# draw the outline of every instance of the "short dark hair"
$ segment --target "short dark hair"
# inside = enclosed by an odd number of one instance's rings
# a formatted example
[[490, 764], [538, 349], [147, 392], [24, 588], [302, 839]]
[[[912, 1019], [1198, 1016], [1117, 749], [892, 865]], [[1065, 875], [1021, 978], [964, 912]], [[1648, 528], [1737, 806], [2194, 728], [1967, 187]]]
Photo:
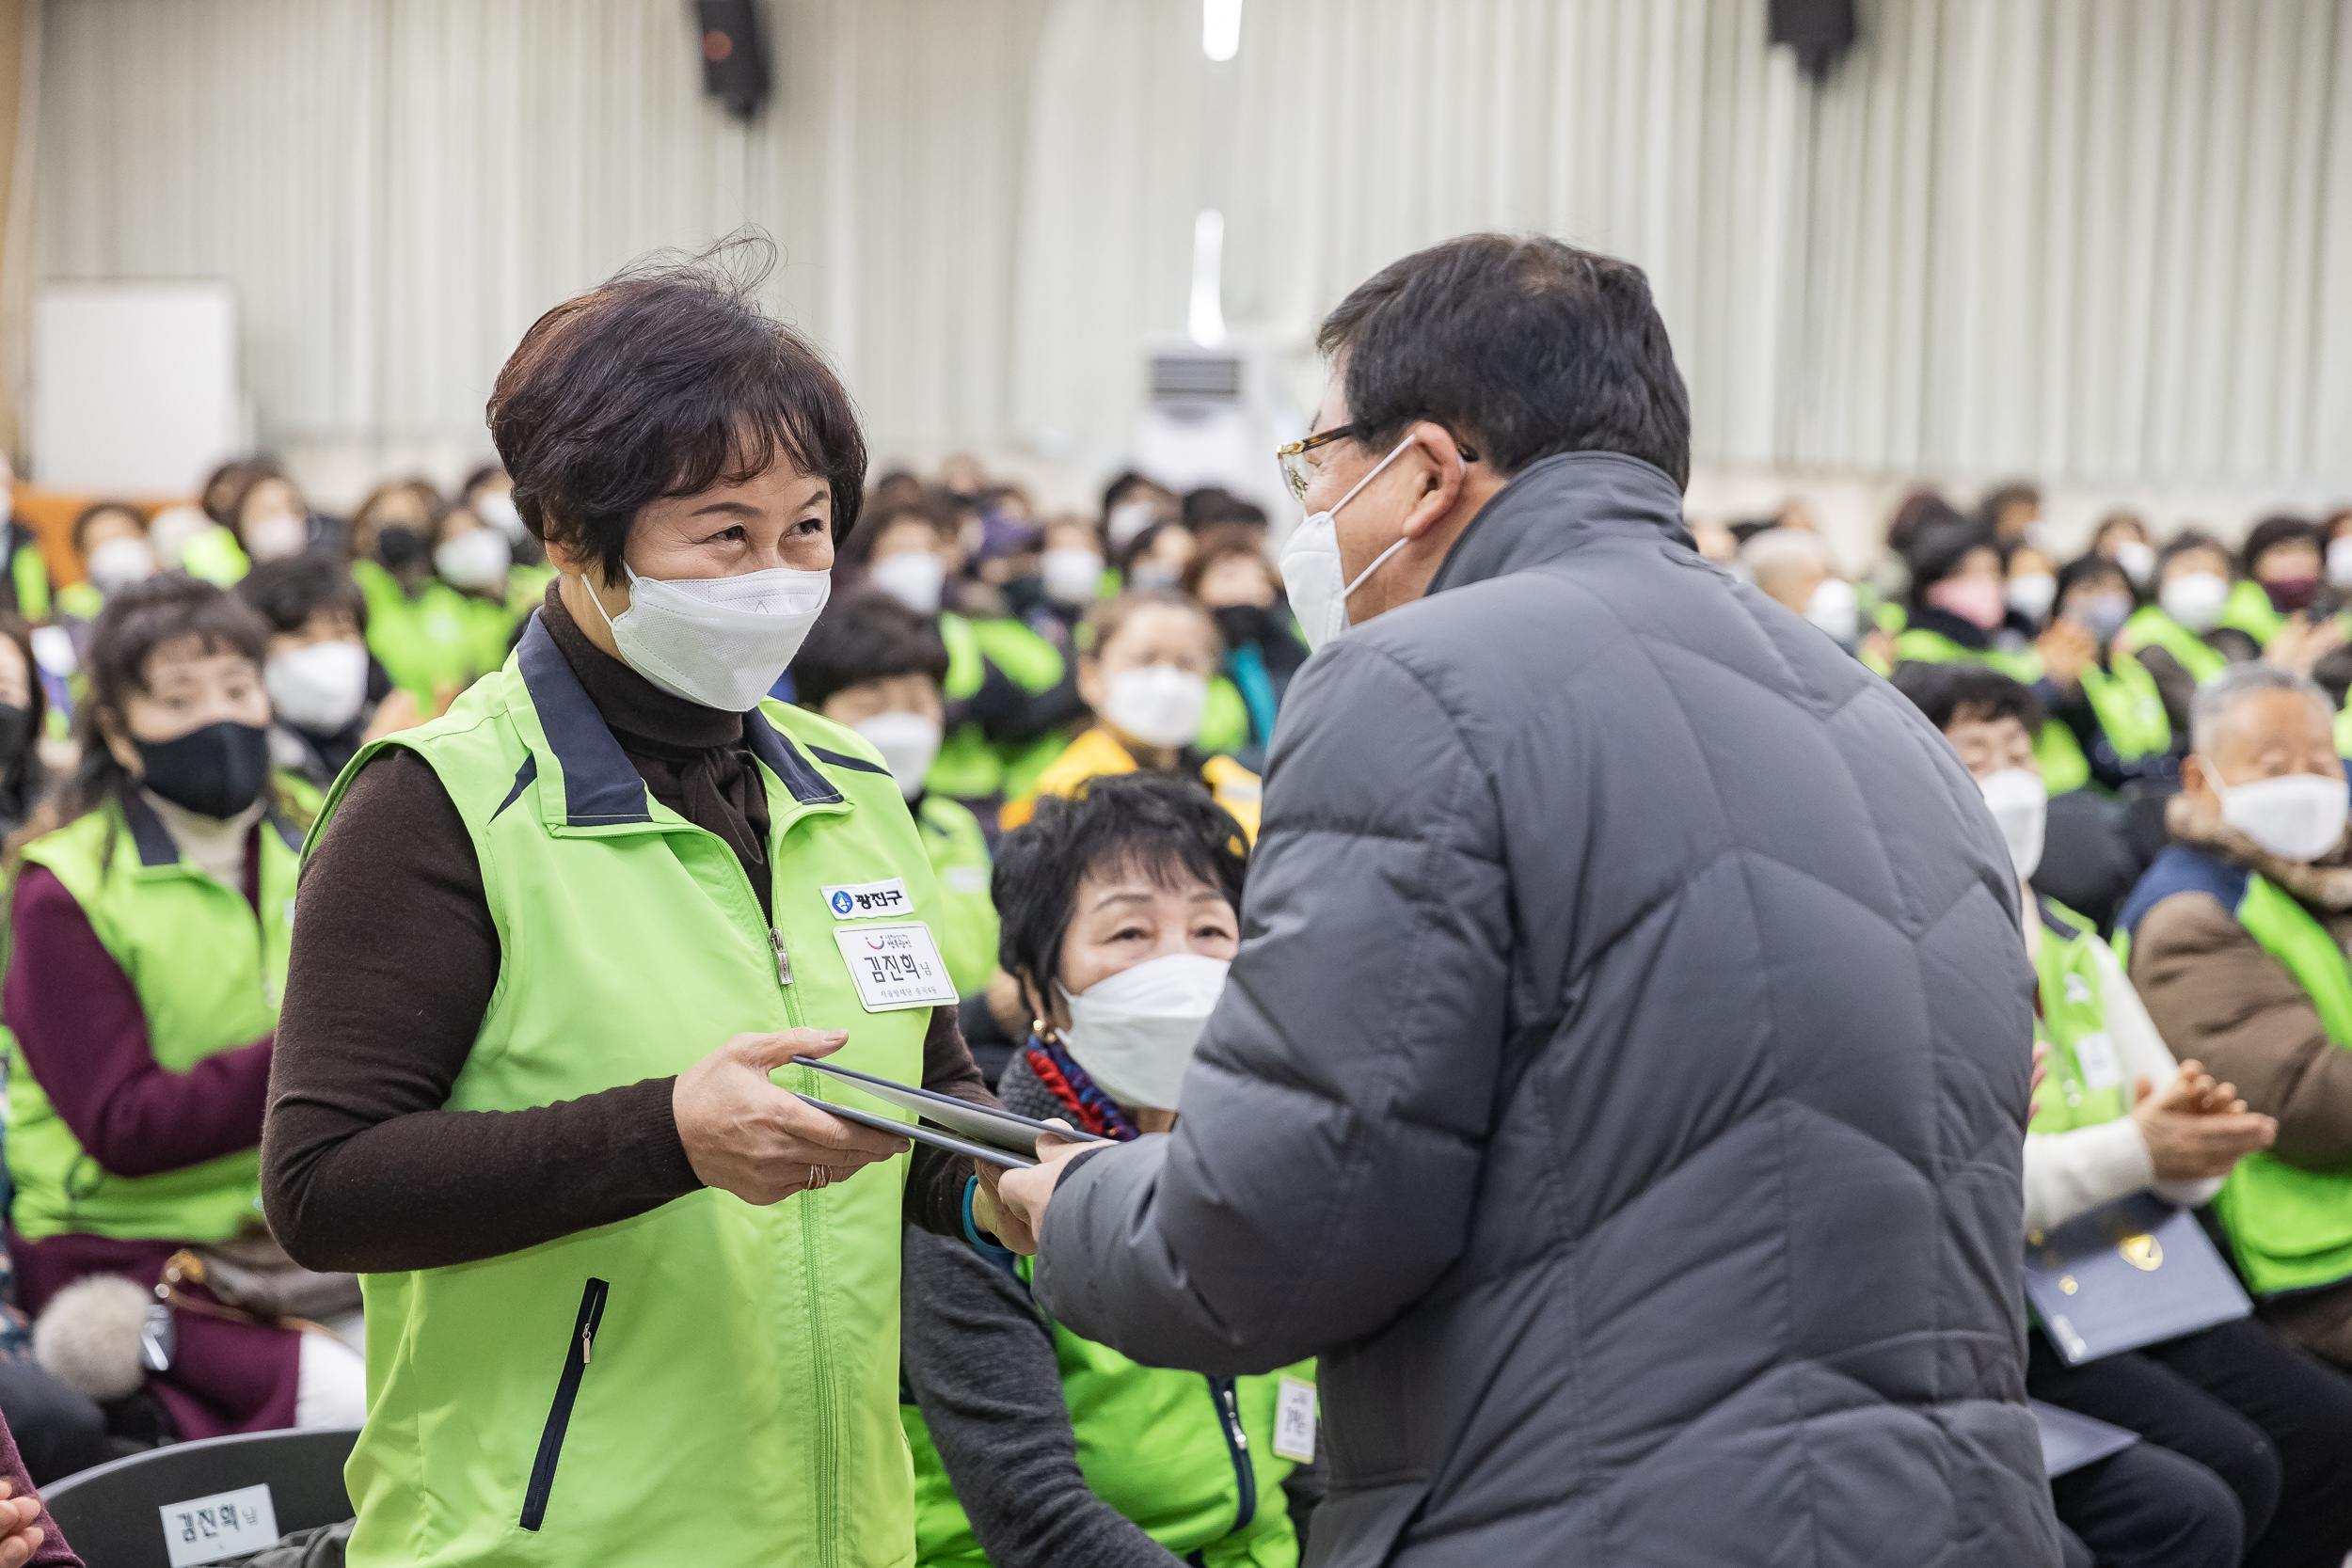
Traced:
[[2248, 534], [2239, 558], [2239, 564], [2244, 574], [2251, 578], [2256, 562], [2265, 552], [2278, 546], [2306, 542], [2324, 553], [2327, 540], [2317, 524], [2299, 516], [2280, 515], [2265, 517], [2255, 525]]
[[2226, 568], [2233, 567], [2235, 562], [2231, 550], [2222, 541], [2209, 532], [2192, 527], [2184, 529], [2170, 537], [2157, 551], [2155, 576], [2159, 581], [2177, 556], [2193, 551], [2209, 551], [2221, 555]]
[[2109, 558], [2092, 553], [2087, 553], [2064, 565], [2057, 574], [2058, 594], [2061, 599], [2078, 585], [2094, 579], [2111, 578], [2129, 594], [2133, 590], [2129, 578], [2121, 565]]
[[1886, 535], [1887, 546], [1900, 556], [1909, 556], [1917, 538], [1931, 528], [1944, 524], [1967, 522], [1966, 518], [1939, 493], [1930, 487], [1913, 490], [1899, 504], [1890, 521]]
[[991, 890], [1001, 921], [999, 960], [1006, 972], [1045, 997], [1057, 977], [1063, 939], [1073, 917], [1078, 883], [1091, 871], [1106, 868], [1135, 869], [1165, 887], [1185, 873], [1216, 887], [1239, 912], [1247, 869], [1247, 852], [1240, 827], [1196, 778], [1149, 771], [1088, 780], [1080, 795], [1041, 798], [1032, 819], [998, 842]]
[[1909, 598], [1914, 609], [1925, 608], [1928, 589], [1955, 573], [1973, 550], [1994, 547], [1986, 533], [1976, 523], [1958, 517], [1927, 524], [1914, 534], [1905, 559], [1910, 572]]
[[796, 702], [815, 710], [839, 691], [864, 683], [918, 673], [943, 683], [949, 665], [949, 654], [933, 620], [916, 612], [884, 591], [867, 590], [830, 604], [797, 653], [790, 666]]
[[1687, 392], [1642, 269], [1621, 260], [1582, 250], [1549, 237], [1479, 233], [1457, 238], [1398, 260], [1358, 287], [1323, 321], [1316, 342], [1325, 356], [1345, 355], [1345, 394], [1360, 444], [1392, 447], [1407, 425], [1423, 418], [1441, 423], [1506, 477], [1545, 457], [1569, 451], [1616, 451], [1651, 463], [1682, 486], [1688, 482], [1691, 424]]
[[1939, 732], [1947, 731], [1955, 723], [2016, 719], [2030, 736], [2038, 734], [2045, 721], [2042, 705], [2029, 689], [2010, 676], [1986, 667], [1973, 664], [1911, 661], [1899, 665], [1890, 679], [1896, 689], [1916, 705]]
[[101, 499], [88, 504], [75, 515], [71, 527], [71, 543], [76, 555], [87, 557], [87, 551], [85, 541], [90, 525], [103, 516], [110, 515], [124, 515], [136, 521], [143, 533], [150, 527], [147, 514], [135, 503], [119, 499]]
[[758, 308], [754, 295], [773, 263], [775, 246], [762, 236], [739, 235], [695, 256], [654, 258], [546, 312], [528, 331], [499, 374], [487, 410], [490, 431], [512, 483], [516, 508], [534, 537], [572, 545], [617, 578], [630, 525], [641, 509], [656, 499], [746, 482], [782, 459], [830, 481], [834, 537], [840, 540], [857, 521], [867, 453], [850, 397], [817, 348]]
[[960, 531], [955, 506], [942, 492], [929, 492], [913, 499], [898, 499], [878, 505], [874, 511], [864, 514], [855, 527], [842, 537], [838, 551], [839, 564], [862, 566], [870, 559], [875, 542], [900, 522], [914, 522], [929, 528], [944, 545], [957, 542]]
[[263, 617], [275, 632], [298, 632], [315, 612], [340, 610], [348, 613], [362, 632], [367, 626], [367, 600], [345, 565], [338, 560], [308, 553], [257, 563], [235, 586], [235, 594]]

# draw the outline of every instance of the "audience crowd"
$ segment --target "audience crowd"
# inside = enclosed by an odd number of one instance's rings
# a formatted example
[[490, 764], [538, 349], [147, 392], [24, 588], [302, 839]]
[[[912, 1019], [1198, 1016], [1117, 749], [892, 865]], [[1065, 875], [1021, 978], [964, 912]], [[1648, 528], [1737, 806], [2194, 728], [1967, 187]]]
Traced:
[[[2352, 867], [2344, 755], [2352, 752], [2352, 515], [2265, 518], [2234, 547], [2193, 527], [2163, 538], [2119, 512], [2070, 560], [2051, 545], [2031, 486], [2005, 484], [1966, 511], [1925, 489], [1896, 509], [1881, 558], [1851, 573], [1799, 503], [1756, 522], [1692, 521], [1694, 546], [1894, 682], [1974, 776], [2010, 851], [2040, 991], [2021, 1246], [2029, 1259], [2090, 1219], [2132, 1247], [2209, 1248], [2254, 1310], [2096, 1355], [2038, 1299], [2024, 1378], [2034, 1399], [2137, 1437], [2101, 1459], [2054, 1465], [2053, 1495], [2076, 1562], [2335, 1567], [2352, 1545]], [[30, 530], [10, 524], [0, 590], [0, 832], [6, 832], [7, 1251], [0, 1272], [0, 1405], [35, 1482], [160, 1443], [275, 1427], [358, 1425], [366, 1399], [357, 1279], [298, 1268], [261, 1224], [258, 1149], [304, 834], [363, 745], [441, 714], [469, 684], [502, 667], [556, 575], [494, 466], [448, 493], [421, 477], [380, 484], [345, 519], [322, 515], [285, 470], [261, 457], [222, 466], [191, 507], [93, 503], [72, 525], [76, 577], [53, 584]], [[1288, 686], [1308, 657], [1255, 504], [1121, 474], [1092, 515], [1041, 515], [1026, 493], [958, 458], [930, 479], [897, 471], [878, 481], [839, 551], [829, 606], [773, 692], [870, 742], [906, 801], [946, 901], [939, 942], [976, 1061], [1008, 1107], [1122, 1139], [1172, 1125], [1176, 1088], [1134, 1022], [1207, 1014], [1233, 953], [1265, 759]], [[904, 1259], [903, 1418], [915, 1460], [925, 1562], [1293, 1563], [1321, 1485], [1312, 1440], [1312, 1365], [1236, 1381], [1143, 1368], [1042, 1318], [1029, 1297], [1029, 1265], [975, 1230], [967, 1191], [963, 1240], [910, 1231]]]

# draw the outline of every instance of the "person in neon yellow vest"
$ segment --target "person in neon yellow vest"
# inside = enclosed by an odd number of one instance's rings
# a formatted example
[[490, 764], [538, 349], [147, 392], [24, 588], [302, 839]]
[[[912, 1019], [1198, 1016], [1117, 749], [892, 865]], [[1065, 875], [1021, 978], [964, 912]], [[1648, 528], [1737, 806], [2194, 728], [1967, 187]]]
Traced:
[[2239, 552], [2243, 578], [2234, 587], [2222, 613], [2222, 624], [2244, 631], [2266, 647], [2280, 632], [2288, 617], [2310, 607], [2325, 579], [2325, 539], [2315, 524], [2300, 516], [2276, 515], [2263, 519], [2250, 530]]
[[2136, 657], [2156, 681], [2173, 734], [2185, 736], [2189, 728], [2189, 705], [2197, 687], [2233, 663], [2261, 657], [2261, 643], [2248, 632], [2222, 624], [2221, 617], [2232, 594], [2233, 559], [2227, 547], [2208, 533], [2187, 529], [2170, 538], [2155, 557], [2153, 602], [2141, 605], [2127, 621], [2118, 638], [2118, 648]]
[[544, 573], [528, 576], [518, 582], [513, 549], [504, 533], [470, 504], [460, 502], [446, 509], [433, 529], [431, 560], [435, 578], [453, 593], [462, 610], [468, 663], [485, 673], [502, 664], [520, 622], [540, 601], [552, 576]]
[[56, 603], [60, 613], [86, 623], [95, 621], [107, 597], [158, 572], [162, 566], [149, 536], [145, 513], [130, 502], [103, 499], [87, 506], [74, 519], [71, 535], [84, 578], [58, 590]]
[[[1997, 673], [1963, 666], [1907, 666], [1894, 682], [1947, 737], [1980, 787], [2019, 877], [2023, 938], [2038, 976], [2035, 1037], [2050, 1066], [2026, 1135], [2024, 1233], [2029, 1246], [2047, 1229], [2142, 1189], [2184, 1209], [2209, 1203], [2242, 1156], [2269, 1147], [2279, 1128], [2193, 1061], [2176, 1064], [2112, 952], [2089, 921], [2029, 886], [2042, 853], [2046, 808], [2030, 741], [2039, 716], [2030, 691]], [[2135, 1544], [2160, 1538], [2172, 1547], [2165, 1561], [2338, 1562], [2352, 1542], [2352, 1377], [2311, 1360], [2261, 1322], [2243, 1318], [2070, 1368], [2038, 1323], [2029, 1330], [2026, 1386], [2033, 1398], [2140, 1433], [2146, 1441], [2110, 1464], [2066, 1474], [2052, 1484], [2059, 1517], [2105, 1561], [2136, 1560]]]
[[2249, 1156], [2234, 1169], [2217, 1202], [2240, 1269], [2269, 1322], [2312, 1351], [2352, 1367], [2352, 974], [2344, 944], [2352, 932], [2352, 866], [2345, 863], [2346, 788], [2327, 697], [2309, 678], [2257, 662], [2232, 667], [2201, 689], [2192, 713], [2193, 751], [2167, 818], [2174, 838], [2125, 902], [2118, 923], [2135, 983], [2165, 1037], [2237, 1084], [2249, 1106], [2279, 1120], [2276, 1147]]
[[342, 533], [329, 520], [312, 514], [299, 488], [272, 464], [256, 462], [241, 466], [223, 484], [232, 486], [225, 524], [231, 537], [225, 540], [210, 535], [190, 545], [183, 562], [193, 575], [232, 584], [252, 563], [310, 552], [333, 554], [341, 549]]
[[1858, 587], [1839, 573], [1825, 539], [1809, 530], [1775, 526], [1749, 536], [1738, 558], [1760, 591], [1803, 617], [1881, 676], [1891, 674], [1895, 662], [1893, 635], [1881, 626], [1865, 621]]
[[[1180, 1560], [1226, 1568], [1288, 1568], [1299, 1560], [1299, 1520], [1324, 1491], [1315, 1454], [1313, 1363], [1236, 1378], [1147, 1367], [1052, 1322], [1031, 1296], [1031, 1268], [977, 1227], [963, 1240], [909, 1234], [905, 1251], [904, 1370], [914, 1401], [900, 1407], [917, 1474], [917, 1560], [928, 1568], [1158, 1568]], [[1038, 1024], [999, 1082], [1008, 1108], [1120, 1141], [1172, 1129], [1187, 1062], [1236, 947], [1246, 862], [1233, 820], [1200, 792], [1164, 775], [1099, 780], [1080, 798], [1044, 801], [1035, 820], [1004, 839], [997, 887], [1007, 920], [1001, 954]]]
[[2098, 783], [2111, 789], [2151, 771], [2169, 776], [2177, 739], [2185, 748], [2185, 735], [2177, 736], [2167, 716], [2160, 688], [2139, 659], [2116, 650], [2116, 638], [2133, 612], [2134, 601], [2126, 574], [2114, 561], [2092, 553], [2069, 563], [2057, 577], [2058, 598], [2052, 624], [2079, 627], [2094, 654], [2081, 665], [2072, 687], [2056, 687], [2050, 711], [2075, 734]]
[[2136, 596], [2153, 593], [2158, 556], [2144, 521], [2135, 513], [2120, 510], [2106, 515], [2094, 528], [2089, 553], [2115, 562], [2125, 575]]
[[[912, 1118], [795, 1061], [803, 1056], [987, 1101], [961, 1041], [938, 942], [941, 893], [888, 763], [856, 733], [768, 696], [828, 598], [836, 535], [861, 505], [866, 449], [848, 393], [812, 346], [753, 302], [758, 242], [739, 242], [707, 259], [633, 270], [541, 317], [497, 378], [492, 430], [524, 518], [561, 576], [507, 660], [436, 721], [373, 743], [342, 775], [308, 844], [262, 1196], [289, 1253], [358, 1270], [370, 1302], [369, 1418], [344, 1473], [358, 1519], [346, 1558], [356, 1568], [678, 1561], [717, 1568], [835, 1568], [912, 1560], [914, 1478], [898, 1412], [899, 1240], [906, 1222], [958, 1232], [964, 1202], [997, 1235], [1008, 1229], [963, 1158], [832, 1116], [805, 1093], [898, 1122]], [[404, 997], [396, 1018], [348, 1000], [382, 986]]]

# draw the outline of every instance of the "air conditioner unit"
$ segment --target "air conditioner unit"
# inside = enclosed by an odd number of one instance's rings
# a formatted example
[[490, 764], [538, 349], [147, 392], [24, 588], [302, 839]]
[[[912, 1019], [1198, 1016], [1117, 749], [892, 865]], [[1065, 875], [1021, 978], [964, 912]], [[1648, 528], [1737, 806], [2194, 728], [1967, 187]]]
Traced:
[[1220, 486], [1266, 509], [1278, 535], [1287, 532], [1296, 508], [1279, 476], [1276, 449], [1304, 434], [1304, 422], [1290, 395], [1282, 356], [1268, 343], [1236, 335], [1222, 345], [1208, 349], [1181, 337], [1156, 338], [1146, 344], [1147, 396], [1133, 439], [1135, 467], [1180, 492], [1209, 485]]

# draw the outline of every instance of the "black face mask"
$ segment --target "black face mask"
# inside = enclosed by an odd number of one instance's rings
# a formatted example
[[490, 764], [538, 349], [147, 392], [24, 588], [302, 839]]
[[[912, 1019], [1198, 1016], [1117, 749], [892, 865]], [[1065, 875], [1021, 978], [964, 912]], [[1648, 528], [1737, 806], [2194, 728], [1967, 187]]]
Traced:
[[224, 721], [199, 728], [173, 739], [157, 743], [133, 739], [145, 771], [141, 783], [160, 797], [199, 815], [218, 818], [232, 817], [252, 804], [268, 780], [269, 744], [265, 728]]
[[379, 563], [389, 570], [394, 570], [422, 558], [426, 551], [426, 541], [422, 533], [405, 525], [387, 525], [379, 530], [376, 542], [376, 553]]
[[1253, 605], [1234, 605], [1216, 609], [1211, 613], [1228, 648], [1237, 648], [1248, 643], [1263, 641], [1276, 625], [1271, 610]]
[[0, 704], [0, 778], [16, 771], [31, 739], [32, 719], [30, 709], [21, 705]]

